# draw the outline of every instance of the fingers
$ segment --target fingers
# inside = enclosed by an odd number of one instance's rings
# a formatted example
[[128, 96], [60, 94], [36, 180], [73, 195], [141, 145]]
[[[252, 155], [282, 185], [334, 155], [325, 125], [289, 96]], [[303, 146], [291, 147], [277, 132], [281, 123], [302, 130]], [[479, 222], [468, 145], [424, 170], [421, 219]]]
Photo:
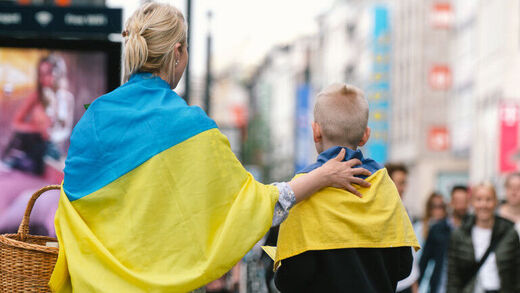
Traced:
[[354, 167], [355, 166], [360, 165], [362, 164], [360, 160], [358, 159], [351, 159], [347, 161], [346, 160], [345, 165], [346, 165], [350, 167]]
[[356, 184], [363, 187], [370, 187], [371, 185], [370, 183], [360, 178], [355, 177], [350, 180], [351, 184]]
[[362, 194], [351, 185], [347, 185], [346, 187], [345, 185], [346, 190], [361, 198], [362, 196]]
[[370, 176], [372, 173], [366, 169], [362, 168], [354, 168], [351, 170], [353, 175], [361, 175]]
[[340, 152], [334, 159], [335, 160], [340, 162], [343, 161], [344, 157], [345, 159], [345, 149], [342, 148]]

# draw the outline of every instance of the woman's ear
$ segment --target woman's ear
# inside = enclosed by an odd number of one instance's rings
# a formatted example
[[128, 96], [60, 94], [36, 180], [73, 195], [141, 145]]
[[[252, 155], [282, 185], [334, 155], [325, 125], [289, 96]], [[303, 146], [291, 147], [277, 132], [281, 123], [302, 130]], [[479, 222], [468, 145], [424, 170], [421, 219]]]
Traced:
[[322, 133], [321, 128], [319, 124], [315, 122], [312, 122], [311, 127], [312, 125], [313, 134], [313, 138], [315, 143], [319, 143], [322, 142]]
[[371, 133], [371, 129], [368, 127], [366, 127], [364, 134], [359, 144], [358, 145], [358, 146], [362, 146], [366, 144], [369, 138]]
[[176, 43], [174, 46], [174, 54], [175, 62], [177, 62], [180, 58], [182, 54], [182, 46], [184, 46], [180, 43]]

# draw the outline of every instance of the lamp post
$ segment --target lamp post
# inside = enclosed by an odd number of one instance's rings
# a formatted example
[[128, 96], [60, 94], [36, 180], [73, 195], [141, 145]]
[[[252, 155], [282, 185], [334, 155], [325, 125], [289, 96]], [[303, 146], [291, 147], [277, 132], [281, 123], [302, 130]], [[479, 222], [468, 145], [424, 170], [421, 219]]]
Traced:
[[212, 41], [211, 24], [212, 12], [208, 10], [207, 14], [208, 26], [207, 38], [206, 59], [206, 76], [205, 83], [204, 102], [205, 110], [208, 116], [210, 116], [211, 98], [211, 85], [212, 81], [211, 66], [211, 57], [212, 51], [211, 53]]

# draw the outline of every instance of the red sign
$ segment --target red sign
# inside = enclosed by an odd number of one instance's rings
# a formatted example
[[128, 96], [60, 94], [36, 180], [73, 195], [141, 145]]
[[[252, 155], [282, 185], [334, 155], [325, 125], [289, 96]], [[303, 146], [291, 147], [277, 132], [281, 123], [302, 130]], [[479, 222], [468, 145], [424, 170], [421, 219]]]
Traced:
[[435, 3], [432, 7], [431, 14], [431, 23], [434, 28], [445, 29], [450, 28], [452, 24], [453, 20], [453, 10], [451, 4], [446, 2]]
[[55, 0], [55, 4], [58, 6], [62, 6], [62, 7], [66, 6], [70, 6], [71, 4], [71, 0]]
[[435, 126], [430, 128], [428, 138], [428, 148], [433, 151], [444, 151], [448, 150], [449, 146], [449, 134], [447, 128], [443, 126]]
[[500, 134], [499, 157], [499, 171], [502, 173], [513, 172], [518, 170], [518, 165], [514, 157], [513, 157], [518, 150], [518, 141], [519, 119], [519, 107], [515, 104], [502, 104], [500, 107], [499, 117], [500, 123]]
[[248, 113], [247, 108], [241, 105], [235, 105], [231, 107], [231, 110], [235, 126], [240, 128], [243, 127], [247, 126], [248, 120]]
[[434, 65], [431, 69], [429, 75], [429, 83], [432, 89], [439, 90], [447, 90], [451, 87], [452, 83], [452, 76], [450, 67], [446, 65]]

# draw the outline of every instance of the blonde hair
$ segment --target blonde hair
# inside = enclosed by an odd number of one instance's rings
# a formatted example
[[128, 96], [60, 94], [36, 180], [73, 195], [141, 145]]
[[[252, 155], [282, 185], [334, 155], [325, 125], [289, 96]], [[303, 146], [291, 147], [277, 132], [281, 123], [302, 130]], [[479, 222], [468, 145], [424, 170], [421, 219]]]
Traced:
[[143, 5], [126, 21], [123, 35], [125, 39], [124, 52], [124, 61], [123, 65], [124, 73], [123, 81], [126, 82], [132, 74], [139, 72], [146, 72], [157, 74], [163, 70], [167, 74], [168, 82], [171, 86], [175, 78], [175, 63], [174, 48], [177, 43], [181, 43], [182, 46], [186, 45], [186, 25], [182, 13], [176, 8], [168, 4], [150, 2]]
[[316, 123], [320, 125], [324, 137], [330, 141], [339, 145], [356, 148], [363, 137], [368, 123], [369, 108], [368, 103], [362, 91], [355, 86], [344, 84], [336, 83], [329, 86], [318, 94], [314, 110], [314, 119]]
[[488, 189], [494, 197], [496, 201], [497, 200], [498, 200], [496, 192], [496, 190], [493, 184], [489, 182], [481, 182], [472, 187], [471, 191], [474, 193], [479, 189]]

